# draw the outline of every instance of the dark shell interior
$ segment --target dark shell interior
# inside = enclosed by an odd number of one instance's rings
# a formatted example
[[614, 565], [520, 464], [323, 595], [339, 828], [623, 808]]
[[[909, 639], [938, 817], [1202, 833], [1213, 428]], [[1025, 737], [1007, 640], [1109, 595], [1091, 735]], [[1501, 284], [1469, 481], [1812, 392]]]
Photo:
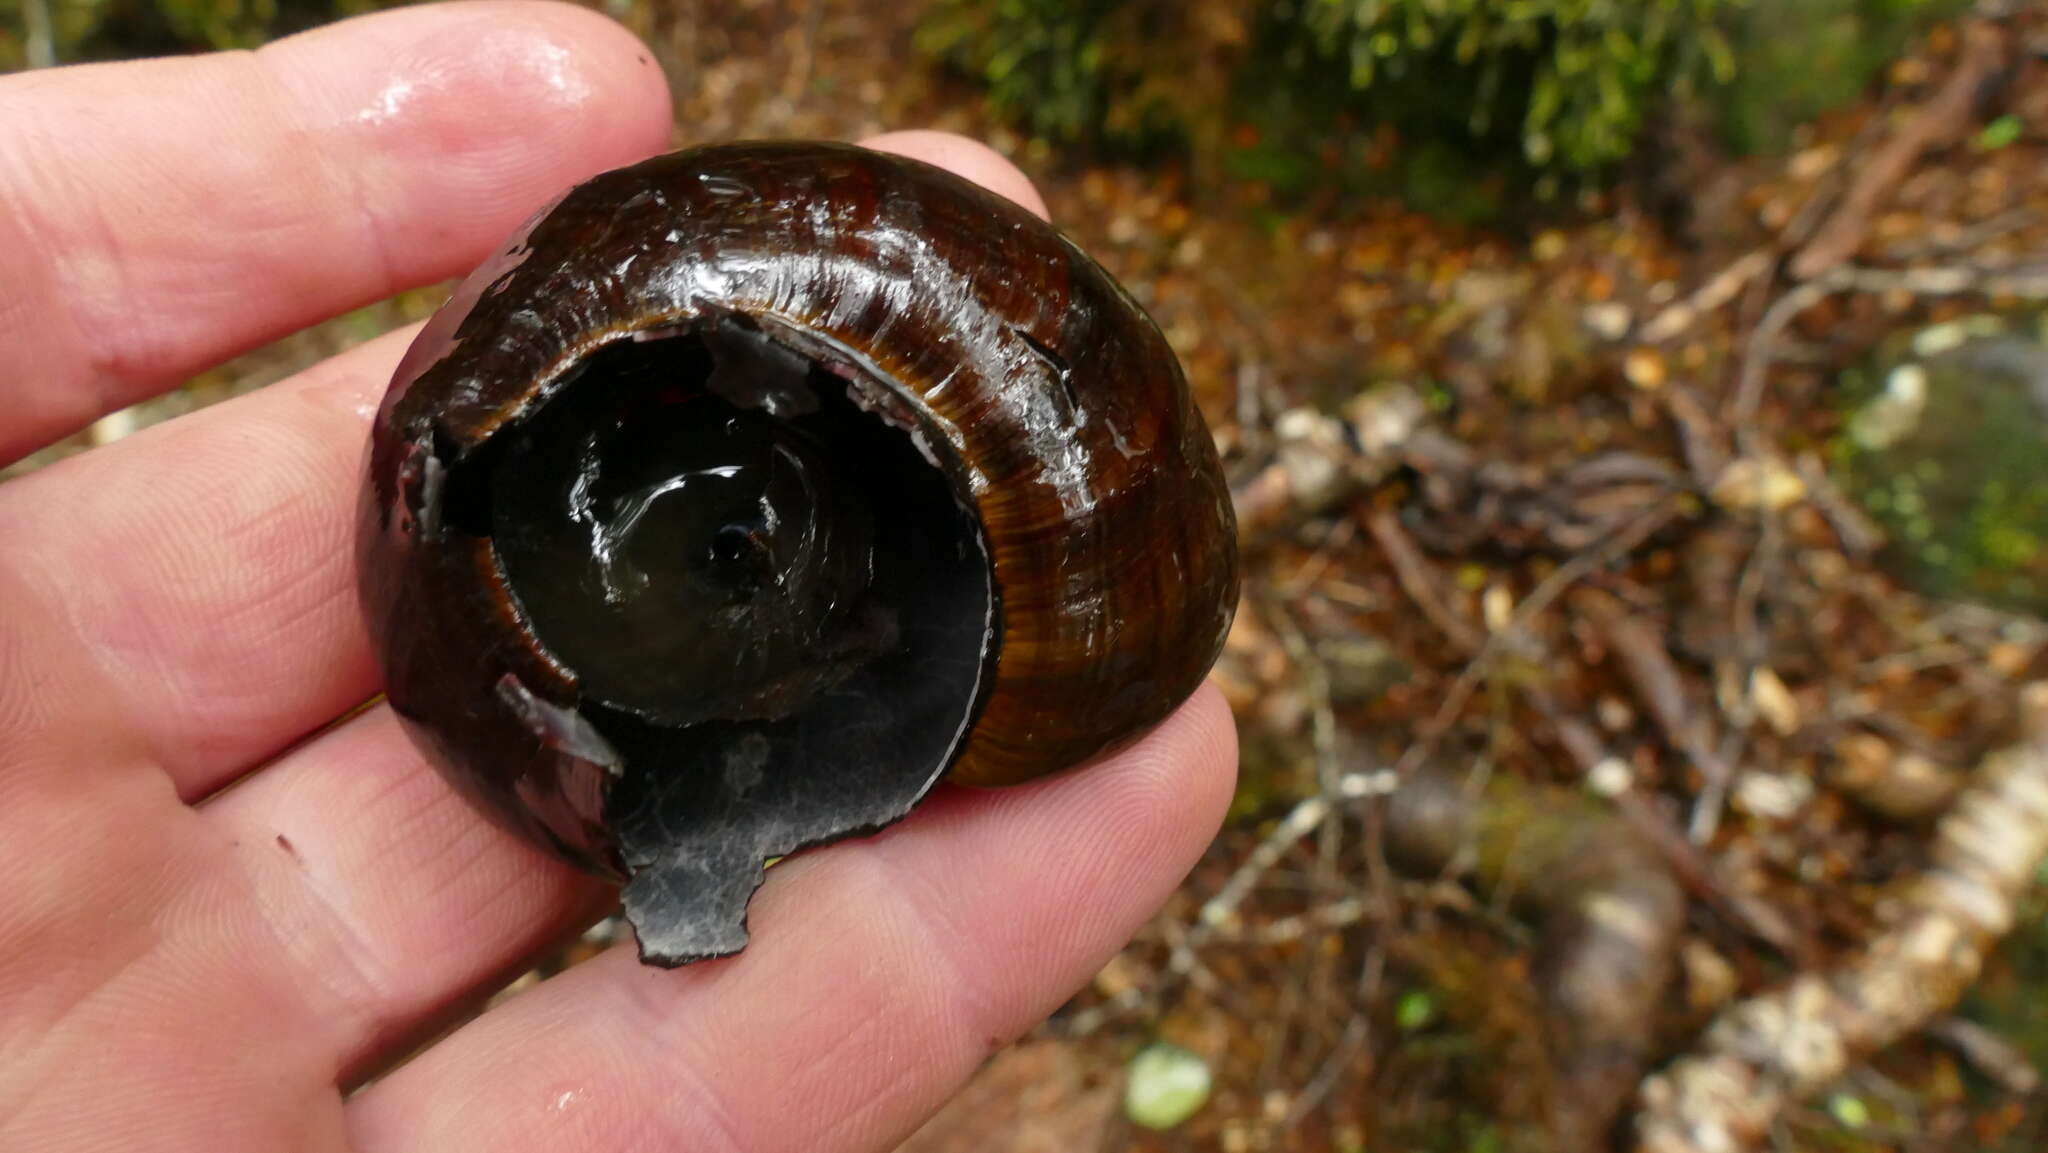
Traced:
[[538, 404], [449, 471], [440, 508], [447, 528], [491, 541], [514, 606], [547, 655], [577, 677], [582, 701], [573, 711], [521, 699], [537, 735], [613, 772], [605, 813], [633, 879], [625, 896], [646, 950], [680, 960], [738, 949], [741, 914], [766, 858], [895, 820], [929, 789], [970, 725], [995, 651], [997, 601], [980, 528], [950, 447], [921, 427], [913, 402], [849, 361], [799, 354], [745, 319], [728, 316], [614, 341], [585, 358]]

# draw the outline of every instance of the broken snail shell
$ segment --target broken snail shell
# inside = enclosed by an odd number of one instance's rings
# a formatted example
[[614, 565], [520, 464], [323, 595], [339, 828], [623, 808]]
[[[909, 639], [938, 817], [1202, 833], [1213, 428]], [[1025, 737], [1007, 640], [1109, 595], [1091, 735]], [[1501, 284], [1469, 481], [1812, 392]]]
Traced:
[[1017, 783], [1077, 764], [1157, 723], [1195, 689], [1218, 653], [1238, 592], [1232, 513], [1214, 447], [1168, 345], [1137, 304], [1096, 264], [1032, 213], [934, 166], [845, 145], [759, 143], [697, 148], [601, 175], [567, 193], [457, 289], [407, 352], [375, 420], [357, 543], [362, 597], [392, 706], [433, 762], [491, 816], [576, 865], [619, 880], [646, 961], [667, 966], [738, 951], [765, 860], [898, 821], [942, 776], [974, 786]]

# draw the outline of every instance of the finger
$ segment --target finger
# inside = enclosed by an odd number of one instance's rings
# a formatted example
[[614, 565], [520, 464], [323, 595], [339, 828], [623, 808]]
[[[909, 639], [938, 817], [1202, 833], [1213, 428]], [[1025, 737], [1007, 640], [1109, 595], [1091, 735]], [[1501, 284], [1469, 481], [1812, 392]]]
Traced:
[[1046, 205], [1030, 179], [999, 153], [982, 142], [950, 133], [926, 130], [909, 130], [882, 134], [863, 141], [864, 146], [921, 160], [964, 176], [1026, 208], [1042, 218], [1050, 217]]
[[295, 750], [265, 771], [200, 810], [228, 841], [266, 850], [249, 862], [260, 908], [279, 930], [263, 936], [282, 945], [285, 954], [253, 953], [230, 962], [257, 971], [299, 972], [292, 985], [324, 991], [291, 1041], [320, 1050], [346, 1085], [413, 1043], [422, 1029], [463, 1007], [464, 999], [496, 989], [540, 949], [594, 920], [616, 900], [613, 888], [541, 853], [481, 817], [442, 777], [425, 766], [388, 707], [380, 706]]
[[1208, 690], [1131, 749], [1097, 766], [1038, 784], [997, 792], [947, 791], [888, 833], [805, 855], [775, 869], [752, 907], [753, 942], [740, 957], [666, 972], [638, 965], [630, 949], [617, 950], [500, 1006], [358, 1095], [350, 1105], [350, 1134], [362, 1153], [575, 1152], [631, 1148], [700, 1150], [798, 1149], [829, 1153], [890, 1149], [995, 1049], [1039, 1020], [1088, 978], [1166, 898], [1212, 836], [1229, 797], [1235, 738], [1221, 698]]
[[374, 693], [377, 679], [354, 594], [352, 522], [369, 416], [411, 332], [373, 340], [293, 379], [38, 471], [0, 488], [0, 586], [14, 584], [22, 610], [0, 616], [0, 647], [13, 643], [19, 664], [42, 675], [15, 683], [50, 723], [0, 731], [0, 753], [21, 745], [63, 741], [73, 766], [97, 752], [136, 750], [169, 775], [185, 800], [202, 797]]
[[669, 137], [667, 86], [647, 50], [620, 26], [581, 7], [495, 2], [424, 6], [346, 21], [247, 53], [72, 68], [0, 78], [0, 286], [0, 347], [8, 348], [9, 372], [0, 375], [0, 464], [240, 351], [327, 316], [465, 270], [547, 197], [583, 176], [660, 149]]
[[[373, 693], [376, 678], [355, 598], [350, 539], [368, 421], [410, 334], [374, 340], [294, 379], [71, 459], [0, 488], [0, 590], [15, 582], [25, 587], [20, 625], [0, 616], [0, 658], [17, 648], [22, 668], [46, 669], [49, 683], [88, 678], [103, 691], [65, 695], [69, 735], [110, 744], [144, 746], [188, 800], [205, 795]], [[926, 133], [907, 147], [943, 147], [962, 175], [1034, 196], [1021, 175], [993, 152]], [[57, 732], [59, 725], [0, 730], [0, 746]]]

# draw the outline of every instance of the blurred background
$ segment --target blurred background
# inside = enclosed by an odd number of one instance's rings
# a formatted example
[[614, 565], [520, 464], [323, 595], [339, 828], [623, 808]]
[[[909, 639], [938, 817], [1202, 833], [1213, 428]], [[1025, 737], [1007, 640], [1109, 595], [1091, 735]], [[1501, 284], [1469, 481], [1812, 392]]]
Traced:
[[[1934, 0], [604, 0], [657, 54], [676, 92], [680, 144], [753, 136], [852, 138], [895, 127], [941, 127], [989, 139], [1036, 179], [1059, 222], [1145, 303], [1178, 351], [1232, 473], [1248, 567], [1244, 607], [1215, 675], [1238, 713], [1245, 765], [1233, 816], [1196, 873], [1135, 943], [1035, 1035], [997, 1057], [908, 1152], [1140, 1150], [2038, 1150], [2048, 1139], [2048, 700], [2048, 461], [2048, 6]], [[0, 0], [0, 70], [247, 46], [377, 6], [374, 0]], [[290, 337], [38, 454], [18, 471], [267, 382], [433, 309], [441, 290], [420, 290]], [[603, 946], [605, 925], [502, 997]]]

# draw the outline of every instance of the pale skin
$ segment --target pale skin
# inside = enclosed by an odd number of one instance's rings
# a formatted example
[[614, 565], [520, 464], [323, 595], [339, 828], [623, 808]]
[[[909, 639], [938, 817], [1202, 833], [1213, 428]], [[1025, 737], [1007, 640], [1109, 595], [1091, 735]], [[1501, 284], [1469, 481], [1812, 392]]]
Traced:
[[[741, 957], [671, 972], [642, 967], [625, 945], [442, 1035], [530, 957], [603, 912], [611, 893], [486, 824], [427, 767], [382, 706], [333, 724], [378, 689], [353, 590], [349, 538], [369, 414], [411, 332], [378, 339], [282, 383], [0, 485], [0, 1150], [197, 1153], [556, 1153], [889, 1150], [985, 1059], [1085, 983], [1165, 899], [1212, 837], [1231, 791], [1235, 749], [1227, 712], [1209, 689], [1137, 744], [1083, 770], [1001, 793], [945, 790], [892, 831], [795, 857], [774, 870], [752, 906], [753, 943]], [[13, 459], [249, 347], [393, 292], [462, 273], [561, 187], [670, 146], [670, 96], [644, 45], [592, 12], [542, 4], [482, 3], [402, 10], [334, 26], [251, 53], [0, 77], [0, 461]], [[868, 143], [940, 163], [1042, 213], [1028, 181], [985, 147], [936, 133], [896, 133]]]

